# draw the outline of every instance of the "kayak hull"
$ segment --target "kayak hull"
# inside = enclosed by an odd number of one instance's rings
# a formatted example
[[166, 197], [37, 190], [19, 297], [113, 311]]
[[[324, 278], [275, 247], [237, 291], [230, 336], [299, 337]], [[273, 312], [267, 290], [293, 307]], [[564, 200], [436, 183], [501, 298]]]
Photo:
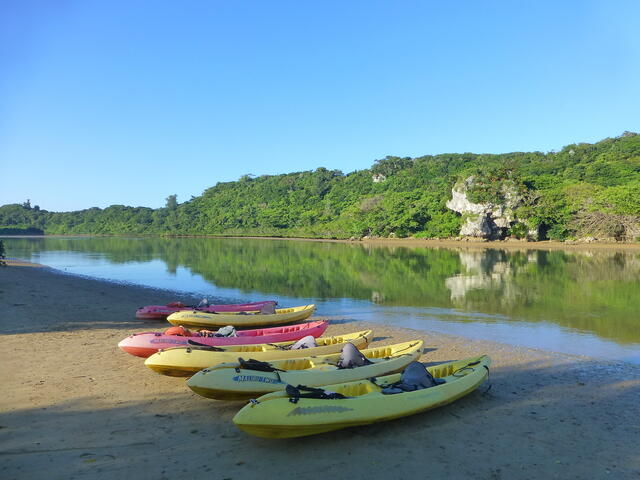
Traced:
[[346, 342], [350, 342], [359, 348], [363, 348], [371, 341], [373, 333], [370, 329], [345, 335], [320, 337], [316, 339], [317, 347], [293, 350], [287, 349], [295, 342], [282, 342], [271, 344], [239, 345], [224, 347], [204, 347], [172, 348], [160, 351], [152, 355], [145, 360], [145, 365], [158, 373], [171, 376], [190, 376], [203, 369], [225, 362], [235, 362], [240, 358], [268, 361], [289, 358], [296, 358], [340, 352]]
[[269, 305], [277, 305], [276, 301], [263, 301], [241, 304], [231, 304], [211, 305], [206, 307], [198, 308], [191, 306], [184, 305], [179, 302], [175, 302], [165, 305], [150, 305], [142, 307], [137, 310], [135, 315], [137, 319], [143, 319], [164, 320], [170, 315], [179, 311], [194, 310], [211, 313], [222, 312], [258, 311], [262, 308]]
[[315, 310], [315, 304], [283, 309], [276, 309], [274, 314], [261, 314], [257, 312], [233, 313], [220, 313], [216, 314], [196, 311], [182, 311], [171, 314], [167, 319], [172, 325], [179, 325], [196, 328], [218, 328], [228, 325], [232, 325], [237, 328], [258, 327], [265, 327], [271, 325], [279, 325], [302, 321], [311, 316]]
[[327, 432], [344, 428], [391, 420], [433, 409], [450, 403], [472, 392], [488, 378], [490, 359], [487, 355], [429, 367], [427, 368], [435, 377], [444, 379], [446, 383], [429, 388], [389, 395], [381, 394], [382, 388], [400, 380], [401, 373], [377, 378], [324, 386], [327, 390], [340, 393], [349, 398], [341, 399], [322, 399], [300, 398], [297, 403], [290, 402], [287, 394], [283, 391], [267, 394], [248, 404], [237, 413], [233, 420], [240, 429], [253, 435], [266, 438], [285, 438], [305, 436]]
[[187, 386], [201, 396], [221, 400], [247, 400], [268, 393], [284, 389], [287, 384], [293, 385], [320, 386], [386, 375], [403, 370], [410, 363], [417, 360], [422, 354], [423, 340], [415, 341], [366, 349], [359, 352], [373, 363], [353, 368], [338, 368], [337, 364], [340, 359], [341, 353], [305, 357], [293, 359], [272, 361], [268, 364], [277, 370], [272, 372], [268, 372], [242, 368], [238, 362], [226, 363], [199, 371], [187, 381]]
[[120, 342], [117, 346], [128, 354], [146, 358], [162, 349], [177, 347], [188, 347], [190, 340], [208, 346], [223, 346], [294, 341], [298, 340], [308, 335], [319, 337], [324, 333], [328, 326], [328, 321], [315, 321], [281, 327], [275, 327], [263, 329], [245, 330], [237, 331], [235, 337], [200, 336], [196, 335], [188, 337], [177, 335], [168, 335], [161, 332], [144, 332], [131, 335]]

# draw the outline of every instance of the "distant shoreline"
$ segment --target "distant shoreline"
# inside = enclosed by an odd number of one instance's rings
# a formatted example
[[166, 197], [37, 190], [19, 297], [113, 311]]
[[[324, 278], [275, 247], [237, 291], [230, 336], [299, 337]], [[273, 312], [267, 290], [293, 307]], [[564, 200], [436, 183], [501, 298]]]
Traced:
[[486, 249], [525, 250], [572, 250], [576, 251], [595, 250], [613, 250], [640, 251], [640, 243], [606, 242], [552, 241], [548, 240], [540, 241], [506, 240], [490, 241], [465, 238], [457, 240], [452, 238], [442, 239], [392, 238], [373, 238], [352, 240], [346, 239], [264, 236], [209, 235], [115, 235], [80, 234], [56, 235], [0, 235], [0, 239], [5, 238], [43, 238], [88, 237], [120, 237], [143, 238], [202, 238], [280, 240], [337, 243], [356, 244], [377, 246], [444, 248]]
[[539, 250], [588, 250], [595, 249], [599, 250], [614, 249], [640, 251], [640, 243], [618, 243], [596, 242], [586, 243], [576, 242], [540, 241], [535, 242], [514, 240], [490, 241], [463, 239], [459, 240], [449, 239], [384, 238], [375, 238], [354, 240], [342, 239], [307, 238], [281, 237], [229, 236], [176, 236], [176, 238], [224, 238], [249, 239], [287, 240], [355, 244], [364, 244], [374, 246], [405, 246], [409, 247], [446, 248], [484, 249]]

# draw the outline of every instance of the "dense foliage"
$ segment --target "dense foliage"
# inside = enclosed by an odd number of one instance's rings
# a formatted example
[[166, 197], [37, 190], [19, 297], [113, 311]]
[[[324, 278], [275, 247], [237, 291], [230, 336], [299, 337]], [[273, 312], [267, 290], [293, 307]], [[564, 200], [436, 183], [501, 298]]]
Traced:
[[[116, 205], [104, 209], [94, 208], [72, 212], [55, 213], [33, 207], [29, 203], [0, 206], [0, 234], [31, 233], [62, 234], [151, 234], [273, 236], [337, 238], [380, 236], [450, 237], [458, 235], [462, 218], [445, 206], [455, 182], [473, 175], [476, 181], [468, 199], [477, 202], [502, 203], [506, 184], [523, 198], [516, 215], [540, 229], [543, 238], [560, 239], [589, 236], [634, 240], [640, 224], [640, 136], [626, 131], [622, 136], [591, 144], [572, 144], [557, 152], [512, 153], [496, 155], [480, 154], [445, 154], [412, 158], [387, 157], [376, 161], [372, 168], [345, 174], [340, 171], [322, 168], [312, 171], [257, 177], [246, 175], [236, 182], [219, 183], [199, 196], [180, 204], [174, 194], [167, 197], [166, 207], [157, 209]], [[511, 234], [522, 236], [524, 226], [514, 225]]]

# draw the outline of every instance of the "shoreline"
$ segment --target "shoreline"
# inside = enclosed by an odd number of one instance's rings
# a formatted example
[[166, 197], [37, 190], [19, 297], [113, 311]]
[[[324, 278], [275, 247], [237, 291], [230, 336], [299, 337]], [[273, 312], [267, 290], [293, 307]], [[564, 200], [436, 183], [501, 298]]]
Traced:
[[611, 250], [640, 251], [640, 243], [606, 242], [553, 241], [549, 240], [537, 241], [513, 240], [479, 240], [467, 238], [455, 239], [378, 238], [359, 239], [355, 240], [345, 239], [291, 237], [259, 236], [186, 235], [122, 235], [118, 234], [108, 235], [87, 234], [63, 235], [0, 235], [0, 239], [5, 238], [37, 238], [96, 237], [169, 238], [201, 238], [224, 239], [250, 239], [340, 243], [356, 245], [381, 246], [393, 246], [439, 248], [490, 249], [521, 250], [564, 250], [573, 251], [596, 250]]
[[222, 402], [201, 398], [187, 390], [183, 379], [161, 376], [144, 367], [140, 359], [118, 351], [117, 342], [132, 332], [167, 329], [167, 322], [135, 320], [133, 312], [140, 305], [176, 300], [176, 293], [77, 276], [49, 268], [27, 268], [17, 265], [0, 268], [0, 305], [4, 312], [0, 333], [10, 347], [2, 350], [0, 361], [5, 370], [5, 393], [0, 400], [0, 468], [3, 478], [66, 478], [99, 479], [122, 475], [138, 478], [187, 478], [204, 473], [208, 478], [245, 478], [259, 474], [301, 479], [326, 477], [362, 479], [422, 475], [427, 467], [435, 478], [527, 479], [532, 478], [638, 478], [640, 463], [635, 444], [640, 426], [637, 419], [637, 399], [640, 392], [640, 367], [595, 359], [440, 334], [355, 321], [346, 317], [332, 321], [327, 334], [339, 334], [371, 327], [375, 333], [374, 346], [419, 338], [425, 340], [425, 353], [420, 361], [430, 364], [486, 353], [492, 357], [491, 383], [448, 406], [398, 420], [292, 440], [272, 441], [247, 436], [229, 422], [244, 402]]
[[374, 238], [353, 240], [345, 239], [282, 237], [232, 236], [185, 236], [174, 236], [170, 238], [222, 238], [245, 239], [283, 240], [315, 242], [340, 243], [344, 244], [393, 247], [414, 247], [460, 249], [489, 249], [522, 250], [572, 250], [576, 251], [593, 250], [623, 250], [640, 251], [640, 243], [629, 243], [595, 242], [585, 243], [574, 241], [570, 243], [557, 241], [546, 241], [496, 240], [492, 241], [474, 240], [466, 238], [457, 240], [453, 239], [427, 239], [405, 238]]
[[[379, 322], [362, 319], [357, 321], [370, 326], [365, 328], [375, 328], [408, 329], [417, 331], [424, 335], [431, 333], [477, 341], [484, 341], [491, 343], [507, 345], [515, 349], [522, 348], [549, 354], [556, 354], [569, 357], [584, 358], [605, 363], [625, 365], [640, 367], [640, 362], [611, 355], [590, 355], [575, 349], [571, 352], [550, 349], [543, 346], [530, 343], [511, 343], [507, 339], [493, 340], [486, 334], [478, 336], [473, 334], [472, 329], [467, 336], [462, 332], [445, 333], [442, 328], [415, 328], [410, 325], [404, 325], [400, 323]], [[196, 295], [192, 292], [128, 282], [124, 280], [117, 280], [61, 270], [51, 266], [8, 257], [6, 261], [9, 266], [31, 267], [48, 269], [57, 274], [91, 281], [95, 281], [124, 288], [148, 291], [150, 296], [161, 294], [164, 299], [161, 303], [167, 303], [177, 299], [186, 304], [196, 304], [202, 299], [202, 295]], [[218, 303], [241, 302], [247, 300], [242, 298], [217, 297], [206, 295], [212, 303]], [[335, 317], [335, 312], [330, 315]]]

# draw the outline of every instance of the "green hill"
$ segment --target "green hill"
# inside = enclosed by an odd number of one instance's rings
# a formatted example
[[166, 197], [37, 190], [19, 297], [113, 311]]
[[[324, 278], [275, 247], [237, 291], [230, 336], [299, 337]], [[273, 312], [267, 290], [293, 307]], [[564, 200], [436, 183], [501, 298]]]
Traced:
[[451, 237], [458, 235], [465, 218], [446, 207], [452, 187], [462, 180], [473, 178], [472, 185], [466, 193], [468, 200], [477, 203], [504, 204], [508, 195], [517, 195], [518, 201], [513, 210], [513, 218], [501, 235], [525, 236], [532, 228], [537, 229], [541, 238], [560, 239], [589, 236], [634, 241], [640, 236], [640, 135], [626, 132], [619, 137], [606, 139], [594, 144], [581, 143], [567, 146], [558, 152], [518, 152], [498, 155], [473, 153], [431, 155], [415, 158], [388, 157], [376, 161], [370, 169], [344, 174], [340, 171], [321, 168], [311, 171], [256, 177], [245, 176], [234, 182], [219, 183], [188, 201], [178, 205], [174, 196], [169, 197], [165, 208], [155, 209], [117, 205], [71, 212], [50, 212], [28, 204], [13, 204], [0, 207], [0, 234], [29, 233], [64, 234], [159, 234], [269, 236], [336, 238], [379, 236]]

